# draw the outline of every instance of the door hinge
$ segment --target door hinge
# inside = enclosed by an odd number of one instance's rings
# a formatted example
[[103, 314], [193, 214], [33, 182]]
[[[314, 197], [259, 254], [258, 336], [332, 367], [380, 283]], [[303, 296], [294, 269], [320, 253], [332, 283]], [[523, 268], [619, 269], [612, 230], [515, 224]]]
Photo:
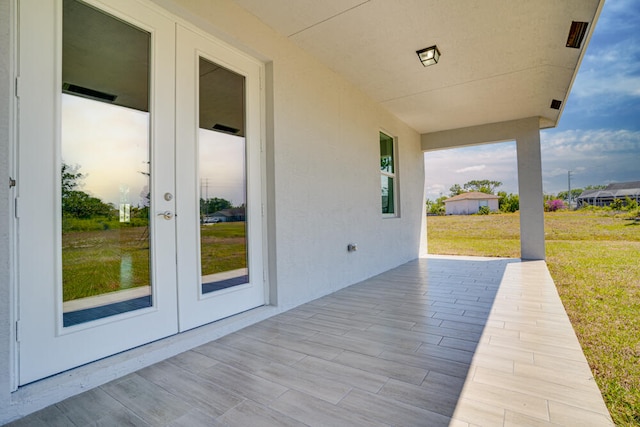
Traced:
[[15, 324], [15, 336], [16, 342], [20, 342], [21, 334], [21, 329], [20, 325], [21, 325], [20, 321], [16, 321]]
[[18, 209], [19, 203], [18, 198], [17, 196], [14, 200], [14, 215], [16, 219], [19, 218]]
[[9, 188], [12, 188], [16, 186], [16, 180], [11, 177], [9, 177]]
[[15, 97], [20, 98], [20, 77], [16, 77], [15, 80]]

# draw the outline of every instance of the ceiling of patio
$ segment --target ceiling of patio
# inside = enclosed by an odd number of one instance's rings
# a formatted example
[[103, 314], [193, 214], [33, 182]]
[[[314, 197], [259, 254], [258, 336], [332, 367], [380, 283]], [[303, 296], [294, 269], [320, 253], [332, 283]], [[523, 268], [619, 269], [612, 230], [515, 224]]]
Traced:
[[[425, 133], [536, 116], [540, 116], [541, 128], [556, 126], [562, 111], [550, 108], [553, 98], [565, 102], [598, 13], [604, 0], [486, 0], [480, 1], [400, 0], [233, 0], [238, 4], [360, 88], [367, 94], [420, 133]], [[588, 33], [581, 49], [565, 47], [572, 20], [589, 22]], [[423, 68], [415, 51], [435, 44], [441, 52], [440, 63]]]

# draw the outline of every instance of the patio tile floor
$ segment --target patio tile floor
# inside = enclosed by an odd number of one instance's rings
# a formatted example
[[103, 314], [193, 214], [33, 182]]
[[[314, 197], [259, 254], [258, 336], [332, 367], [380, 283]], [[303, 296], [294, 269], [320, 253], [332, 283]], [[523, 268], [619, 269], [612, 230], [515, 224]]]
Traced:
[[17, 421], [12, 426], [126, 425], [139, 426], [445, 426], [492, 426], [613, 425], [544, 262], [522, 262], [518, 260], [433, 256], [416, 260], [369, 279], [49, 407]]

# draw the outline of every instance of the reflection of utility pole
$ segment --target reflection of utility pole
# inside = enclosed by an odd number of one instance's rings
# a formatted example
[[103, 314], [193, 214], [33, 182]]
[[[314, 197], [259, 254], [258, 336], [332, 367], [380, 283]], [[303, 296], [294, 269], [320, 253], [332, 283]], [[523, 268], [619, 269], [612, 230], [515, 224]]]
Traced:
[[[209, 201], [208, 192], [209, 182], [209, 178], [201, 178], [200, 183], [200, 198], [203, 199], [203, 205], [204, 203], [205, 207], [203, 210], [201, 206], [201, 211], [205, 211], [200, 213], [205, 215], [209, 213], [209, 206], [208, 199]], [[203, 192], [203, 186], [204, 188], [204, 195]]]
[[572, 198], [571, 191], [571, 175], [572, 171], [569, 170], [568, 173], [568, 205], [570, 212], [571, 210], [571, 202]]

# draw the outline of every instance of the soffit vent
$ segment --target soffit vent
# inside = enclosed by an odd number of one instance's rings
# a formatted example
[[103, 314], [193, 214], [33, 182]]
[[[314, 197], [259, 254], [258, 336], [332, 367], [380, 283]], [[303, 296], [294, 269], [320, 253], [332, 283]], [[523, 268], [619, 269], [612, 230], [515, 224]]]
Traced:
[[101, 101], [105, 101], [110, 103], [114, 102], [117, 97], [117, 95], [110, 94], [92, 89], [68, 83], [64, 82], [62, 86], [62, 92], [76, 95], [87, 98]]
[[555, 99], [553, 99], [551, 103], [550, 108], [558, 110], [560, 109], [562, 102], [562, 101]]
[[241, 130], [232, 127], [223, 125], [218, 123], [213, 126], [212, 129], [218, 131], [226, 133], [235, 135], [239, 133], [240, 131]]
[[588, 22], [572, 21], [572, 22], [567, 40], [566, 47], [575, 48], [580, 48], [584, 39], [588, 26]]

